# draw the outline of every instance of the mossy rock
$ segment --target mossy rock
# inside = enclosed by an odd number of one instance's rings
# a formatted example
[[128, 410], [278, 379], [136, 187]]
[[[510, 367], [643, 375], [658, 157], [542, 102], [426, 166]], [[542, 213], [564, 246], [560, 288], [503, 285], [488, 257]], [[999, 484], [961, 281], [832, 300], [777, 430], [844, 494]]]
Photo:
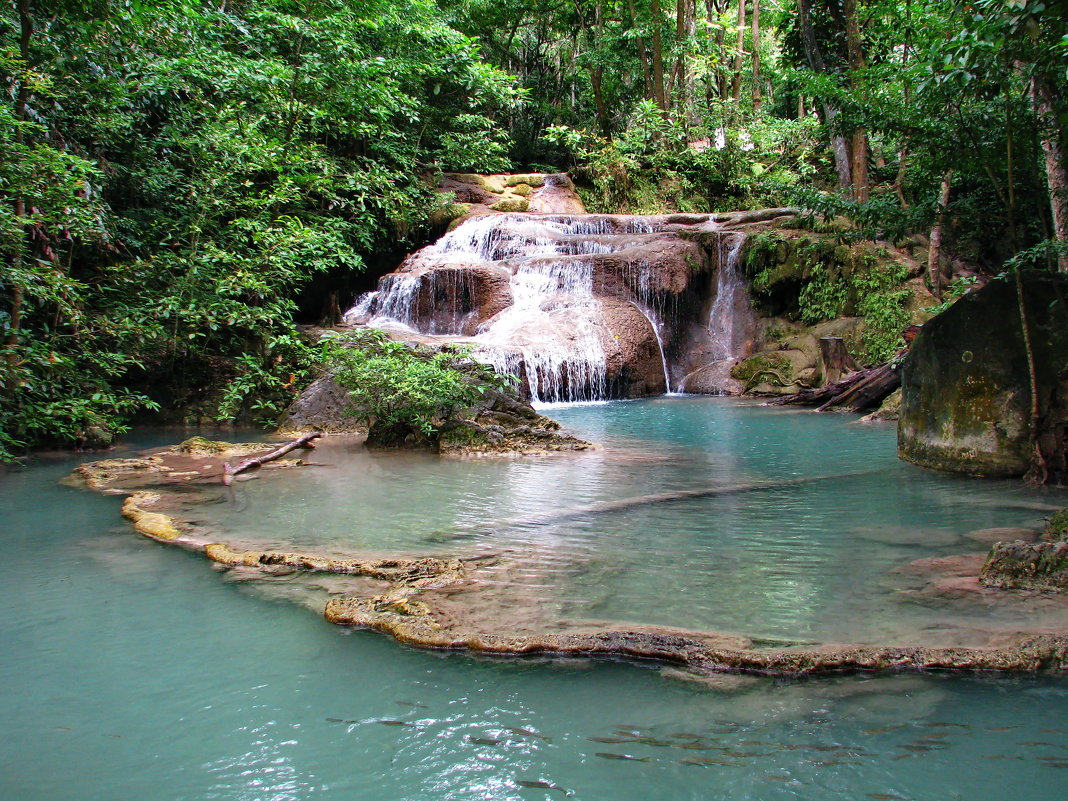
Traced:
[[[921, 328], [902, 367], [902, 402], [899, 421], [898, 452], [903, 459], [932, 469], [988, 476], [1022, 476], [1030, 466], [1032, 454], [1030, 423], [1030, 379], [1019, 315], [1015, 280], [1010, 277], [991, 281], [986, 287], [967, 295]], [[1068, 309], [1062, 299], [1068, 295], [1068, 276], [1030, 273], [1022, 276], [1043, 427], [1038, 440], [1043, 443], [1048, 433], [1056, 441], [1068, 392], [1063, 376], [1068, 372]], [[1051, 471], [1059, 469], [1054, 461], [1065, 458], [1054, 446], [1046, 456]]]
[[521, 197], [525, 198], [529, 196], [535, 189], [528, 184], [522, 183], [510, 188], [511, 192]]
[[772, 388], [777, 384], [783, 386], [789, 385], [793, 377], [793, 366], [788, 359], [776, 352], [772, 352], [754, 355], [736, 364], [731, 370], [731, 377], [746, 385], [747, 392], [759, 383], [767, 382]]
[[500, 194], [505, 190], [505, 176], [497, 175], [485, 175], [469, 173], [451, 173], [447, 175], [454, 180], [463, 183], [471, 184], [491, 193]]
[[174, 451], [180, 453], [197, 455], [218, 454], [227, 452], [233, 448], [234, 444], [225, 442], [209, 440], [201, 436], [194, 436], [174, 446]]
[[1066, 508], [1052, 515], [1047, 524], [1046, 533], [1049, 537], [1055, 540], [1068, 541], [1068, 506]]
[[529, 208], [529, 202], [523, 198], [516, 197], [514, 198], [505, 198], [491, 205], [491, 209], [502, 212], [526, 212]]
[[1012, 541], [996, 543], [981, 570], [980, 579], [984, 585], [1004, 589], [1022, 589], [1063, 592], [1068, 589], [1068, 542], [1037, 542]]
[[545, 175], [540, 173], [531, 173], [527, 174], [517, 174], [505, 176], [505, 186], [516, 188], [522, 185], [525, 185], [532, 189], [542, 187], [545, 182]]
[[430, 219], [431, 223], [435, 225], [442, 226], [447, 225], [466, 216], [472, 208], [472, 204], [468, 203], [451, 203], [436, 209], [431, 212]]

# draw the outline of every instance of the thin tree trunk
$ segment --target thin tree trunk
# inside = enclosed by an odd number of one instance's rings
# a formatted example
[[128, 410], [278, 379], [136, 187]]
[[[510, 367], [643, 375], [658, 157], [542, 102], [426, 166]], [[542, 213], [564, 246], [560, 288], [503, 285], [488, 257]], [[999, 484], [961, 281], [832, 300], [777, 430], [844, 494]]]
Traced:
[[706, 17], [710, 27], [714, 32], [713, 40], [715, 52], [717, 54], [714, 78], [714, 88], [710, 82], [709, 88], [710, 100], [713, 89], [720, 100], [727, 100], [729, 85], [726, 73], [723, 66], [725, 45], [723, 28], [718, 24], [722, 10], [717, 0], [705, 0], [706, 10]]
[[907, 140], [903, 140], [898, 155], [898, 170], [895, 178], [894, 187], [895, 193], [899, 199], [902, 208], [906, 210], [909, 206], [903, 191], [903, 187], [907, 163], [907, 157], [908, 149]]
[[1024, 477], [1025, 482], [1036, 485], [1046, 483], [1048, 476], [1046, 461], [1039, 442], [1039, 437], [1041, 422], [1041, 412], [1036, 368], [1030, 328], [1026, 312], [1023, 283], [1021, 270], [1018, 266], [1014, 272], [1018, 303], [1018, 311], [1028, 370], [1030, 399], [1029, 442], [1031, 449], [1031, 461], [1029, 469]]
[[[843, 0], [843, 11], [845, 16], [848, 58], [850, 73], [850, 84], [856, 98], [861, 92], [862, 88], [859, 73], [865, 68], [857, 0]], [[868, 142], [865, 129], [857, 126], [852, 133], [852, 182], [854, 199], [859, 202], [866, 202], [869, 198], [868, 159]]]
[[[806, 58], [811, 69], [818, 73], [826, 73], [827, 69], [818, 45], [812, 22], [810, 0], [797, 0], [802, 42]], [[851, 169], [848, 148], [844, 138], [838, 134], [830, 134], [830, 140], [840, 189], [848, 189], [852, 184]], [[823, 102], [824, 124], [830, 129], [838, 111], [829, 104]]]
[[753, 89], [752, 93], [754, 112], [760, 112], [762, 107], [762, 93], [760, 71], [760, 0], [752, 0], [753, 4], [752, 19], [752, 59]]
[[[651, 68], [645, 42], [643, 37], [637, 36], [635, 40], [638, 50], [639, 59], [642, 66], [646, 92], [646, 96], [650, 99], [657, 100], [657, 95], [654, 88]], [[632, 29], [638, 30], [638, 18], [634, 0], [628, 0], [628, 6], [631, 22]]]
[[[17, 388], [17, 381], [13, 370], [19, 363], [18, 349], [25, 300], [23, 288], [17, 278], [13, 286], [7, 336], [5, 340], [6, 358], [12, 370], [7, 387], [8, 393], [13, 393]], [[30, 0], [18, 0], [17, 7], [20, 24], [19, 51], [23, 69], [28, 69], [30, 60], [30, 45], [34, 30]], [[17, 245], [14, 259], [17, 276], [23, 258], [22, 250], [25, 240], [26, 200], [22, 197], [17, 197], [14, 202], [14, 212], [20, 232], [20, 241]], [[28, 106], [32, 91], [24, 78], [19, 83], [15, 98], [15, 116], [18, 121], [25, 121], [28, 117]], [[14, 140], [20, 145], [24, 143], [23, 127], [17, 126]]]
[[652, 39], [652, 79], [656, 102], [662, 111], [668, 112], [668, 99], [665, 94], [662, 42], [660, 28], [662, 21], [662, 13], [659, 0], [651, 0], [651, 12], [653, 20]]
[[[1040, 137], [1041, 145], [1045, 160], [1045, 167], [1055, 241], [1068, 248], [1068, 171], [1065, 164], [1065, 154], [1061, 145], [1062, 139], [1059, 120], [1055, 110], [1054, 91], [1047, 75], [1036, 75], [1031, 78], [1030, 90], [1032, 102], [1042, 130]], [[1068, 251], [1058, 254], [1058, 271], [1068, 274]]]
[[951, 169], [943, 175], [940, 192], [938, 209], [935, 221], [930, 233], [928, 260], [928, 274], [932, 293], [941, 301], [943, 293], [943, 275], [940, 265], [940, 255], [945, 213], [951, 193], [953, 170]]
[[740, 101], [742, 77], [742, 71], [744, 55], [744, 39], [746, 24], [746, 0], [739, 0], [738, 11], [738, 26], [737, 49], [734, 61], [734, 74], [732, 80], [732, 97], [735, 102]]

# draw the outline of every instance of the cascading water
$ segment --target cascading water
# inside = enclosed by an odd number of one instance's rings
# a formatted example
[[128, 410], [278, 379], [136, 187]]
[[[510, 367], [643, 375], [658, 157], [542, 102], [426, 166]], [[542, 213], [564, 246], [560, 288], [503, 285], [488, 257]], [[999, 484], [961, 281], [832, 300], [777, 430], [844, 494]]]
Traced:
[[[600, 215], [552, 215], [500, 214], [473, 218], [408, 259], [398, 272], [382, 278], [377, 291], [363, 295], [346, 315], [346, 322], [388, 328], [400, 325], [424, 335], [462, 336], [476, 311], [478, 291], [469, 273], [507, 274], [511, 302], [477, 327], [467, 341], [474, 346], [475, 355], [499, 371], [518, 375], [534, 403], [608, 399], [611, 390], [605, 341], [610, 336], [603, 319], [601, 302], [594, 294], [595, 260], [631, 246], [644, 235], [656, 233], [662, 225], [656, 219]], [[629, 301], [648, 321], [656, 337], [666, 382], [670, 379], [663, 341], [664, 309], [655, 308], [648, 264], [625, 267], [638, 273], [625, 279], [636, 298]]]
[[712, 355], [715, 360], [732, 359], [742, 355], [745, 346], [743, 330], [739, 323], [749, 304], [747, 288], [738, 268], [741, 254], [747, 237], [743, 232], [719, 233], [718, 242], [719, 268], [717, 272], [715, 297], [709, 314], [708, 327], [713, 347]]
[[659, 325], [655, 322], [650, 314], [643, 309], [641, 305], [632, 301], [632, 305], [645, 317], [656, 336], [658, 346], [662, 364], [665, 384], [665, 393], [671, 394], [671, 387], [670, 372], [663, 343], [662, 333]]

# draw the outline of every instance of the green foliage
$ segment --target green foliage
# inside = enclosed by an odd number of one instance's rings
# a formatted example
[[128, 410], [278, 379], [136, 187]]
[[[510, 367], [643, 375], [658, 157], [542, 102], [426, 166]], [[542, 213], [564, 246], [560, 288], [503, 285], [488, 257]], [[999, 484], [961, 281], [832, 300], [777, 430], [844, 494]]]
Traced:
[[366, 329], [343, 335], [329, 335], [321, 341], [327, 368], [336, 381], [349, 392], [363, 420], [388, 428], [411, 430], [433, 441], [444, 421], [478, 402], [487, 390], [508, 388], [511, 379], [495, 373], [491, 368], [475, 361], [465, 349], [413, 347], [392, 341], [381, 331]]
[[1055, 513], [1048, 520], [1046, 532], [1052, 539], [1064, 541], [1068, 539], [1068, 507]]
[[809, 325], [848, 315], [864, 317], [865, 325], [857, 356], [867, 363], [885, 362], [904, 345], [900, 334], [912, 321], [905, 305], [910, 293], [900, 286], [908, 279], [908, 269], [882, 252], [856, 245], [850, 247], [833, 238], [807, 235], [787, 239], [779, 232], [766, 232], [752, 237], [745, 258], [746, 270], [752, 276], [751, 287], [758, 301], [774, 297], [786, 298], [784, 307], [775, 309]]
[[[274, 0], [219, 4], [187, 0], [117, 4], [58, 2], [33, 4], [26, 20], [13, 3], [0, 12], [0, 79], [9, 88], [0, 110], [0, 358], [0, 459], [11, 458], [13, 449], [48, 442], [78, 442], [87, 426], [118, 430], [131, 413], [166, 405], [216, 407], [220, 419], [269, 419], [307, 375], [310, 356], [294, 330], [295, 294], [317, 274], [363, 270], [365, 256], [385, 246], [396, 248], [425, 229], [436, 202], [430, 187], [436, 169], [501, 169], [508, 141], [492, 118], [523, 100], [510, 76], [482, 61], [475, 41], [447, 26], [430, 0], [296, 3]], [[20, 46], [25, 21], [32, 28], [26, 53]]]
[[731, 376], [745, 385], [745, 391], [749, 391], [757, 384], [764, 380], [770, 380], [780, 385], [786, 385], [792, 379], [792, 366], [787, 358], [774, 354], [760, 354], [741, 361], [732, 368]]
[[793, 187], [816, 170], [815, 120], [773, 120], [756, 117], [733, 129], [685, 126], [663, 114], [652, 101], [644, 100], [635, 106], [626, 129], [612, 138], [562, 125], [547, 126], [542, 139], [568, 152], [575, 163], [575, 174], [593, 187], [583, 196], [592, 211], [633, 213], [700, 212], [714, 209], [782, 205], [793, 195]]

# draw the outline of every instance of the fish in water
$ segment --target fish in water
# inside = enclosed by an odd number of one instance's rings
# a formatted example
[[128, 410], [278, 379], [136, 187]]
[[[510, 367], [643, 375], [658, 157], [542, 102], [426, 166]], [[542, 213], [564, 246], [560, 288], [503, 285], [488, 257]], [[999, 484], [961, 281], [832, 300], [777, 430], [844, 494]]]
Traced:
[[983, 758], [991, 760], [1005, 760], [1009, 759], [1018, 760], [1022, 760], [1025, 758], [1021, 756], [997, 755], [983, 755]]
[[604, 752], [597, 752], [595, 755], [602, 758], [607, 759], [642, 762], [648, 762], [650, 761], [649, 757], [637, 757], [626, 754], [620, 754]]
[[702, 739], [700, 735], [691, 733], [675, 733], [667, 735], [667, 739], [693, 739], [695, 740]]
[[761, 778], [768, 780], [777, 781], [787, 783], [793, 781], [792, 777], [784, 775], [776, 774], [764, 774]]
[[408, 707], [423, 709], [427, 708], [425, 705], [418, 703], [406, 701], [395, 701], [395, 704]]
[[897, 748], [917, 752], [925, 752], [935, 750], [933, 746], [929, 745], [905, 744], [896, 746]]
[[534, 789], [541, 789], [557, 791], [569, 796], [572, 794], [571, 791], [553, 783], [540, 780], [516, 780], [520, 787]]
[[468, 741], [474, 744], [481, 745], [495, 746], [503, 742], [501, 739], [492, 738], [474, 737], [469, 736]]
[[337, 718], [329, 717], [325, 720], [334, 723], [353, 724], [359, 721], [353, 720], [343, 719]]
[[866, 797], [880, 801], [906, 801], [905, 797], [896, 794], [888, 793], [869, 793]]
[[845, 765], [859, 764], [856, 760], [829, 760], [825, 761], [821, 760], [808, 760], [808, 763], [817, 767], [825, 767]]
[[608, 744], [618, 744], [636, 742], [635, 738], [624, 738], [602, 737], [588, 737], [587, 740], [593, 742]]
[[1007, 731], [1021, 728], [1021, 725], [1007, 725], [1009, 726], [987, 727], [987, 731]]
[[863, 733], [868, 735], [881, 734], [904, 728], [904, 724], [897, 725], [880, 728], [876, 728], [865, 730]]
[[680, 764], [700, 765], [704, 766], [709, 765], [742, 766], [745, 764], [741, 762], [721, 759], [708, 757], [695, 757], [686, 759], [680, 760]]
[[552, 742], [551, 738], [543, 735], [531, 729], [514, 727], [506, 730], [515, 735], [529, 737], [542, 740], [546, 742]]
[[955, 728], [968, 729], [972, 727], [967, 724], [952, 723], [946, 722], [929, 722], [921, 725], [930, 728]]
[[1017, 744], [1024, 746], [1029, 746], [1033, 747], [1038, 746], [1061, 747], [1055, 744], [1043, 741], [1022, 741]]
[[378, 720], [373, 722], [383, 725], [399, 727], [408, 727], [413, 724], [402, 721], [384, 719], [386, 720]]

